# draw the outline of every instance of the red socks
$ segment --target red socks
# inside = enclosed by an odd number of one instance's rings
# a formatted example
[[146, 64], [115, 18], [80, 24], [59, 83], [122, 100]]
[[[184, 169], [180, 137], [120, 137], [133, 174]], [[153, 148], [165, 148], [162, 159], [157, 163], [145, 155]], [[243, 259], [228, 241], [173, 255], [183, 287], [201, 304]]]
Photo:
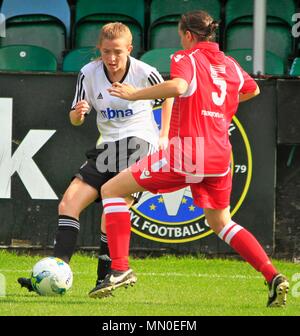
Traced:
[[129, 248], [131, 228], [130, 215], [126, 202], [123, 198], [111, 198], [103, 200], [103, 210], [105, 214], [106, 222], [106, 227], [108, 244], [109, 248], [110, 256], [112, 260], [111, 268], [114, 270], [125, 271], [129, 269], [128, 257], [129, 255]]
[[[115, 270], [124, 271], [128, 270], [129, 266], [128, 259], [131, 228], [130, 215], [126, 202], [123, 198], [111, 198], [103, 200], [103, 206], [106, 219], [106, 229], [110, 255], [112, 262], [111, 268]], [[270, 282], [273, 278], [278, 273], [272, 264], [270, 260], [261, 246], [253, 235], [241, 226], [232, 221], [226, 225], [218, 235], [223, 240], [233, 248], [243, 258], [258, 271], [262, 273], [266, 280]]]
[[270, 260], [261, 246], [253, 235], [248, 231], [239, 225], [232, 221], [226, 225], [218, 235], [218, 236], [233, 248], [236, 252], [258, 271], [261, 272], [267, 281], [270, 282], [276, 274], [278, 274], [277, 270], [275, 269]]

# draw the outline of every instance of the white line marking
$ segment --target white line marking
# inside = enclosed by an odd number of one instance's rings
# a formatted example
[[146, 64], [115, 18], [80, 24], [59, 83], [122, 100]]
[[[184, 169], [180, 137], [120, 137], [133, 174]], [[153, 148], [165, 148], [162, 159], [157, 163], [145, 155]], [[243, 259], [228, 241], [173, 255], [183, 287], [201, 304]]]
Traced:
[[[239, 275], [223, 275], [219, 274], [199, 273], [185, 273], [167, 272], [163, 273], [155, 272], [134, 272], [139, 276], [148, 276], [169, 277], [187, 277], [208, 278], [239, 279], [263, 279], [262, 276]], [[14, 270], [0, 269], [0, 272], [5, 273], [29, 273], [32, 271], [30, 270]], [[74, 272], [74, 275], [89, 274], [91, 274], [91, 272], [86, 271], [84, 272]]]

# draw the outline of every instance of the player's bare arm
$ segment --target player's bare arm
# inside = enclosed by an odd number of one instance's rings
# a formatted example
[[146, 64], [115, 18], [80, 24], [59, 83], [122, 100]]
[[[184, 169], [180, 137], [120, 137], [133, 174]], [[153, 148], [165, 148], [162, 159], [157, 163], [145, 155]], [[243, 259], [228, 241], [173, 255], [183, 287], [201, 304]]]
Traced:
[[176, 97], [181, 95], [185, 93], [188, 87], [188, 83], [183, 79], [179, 78], [175, 78], [153, 86], [141, 89], [134, 88], [134, 87], [125, 83], [123, 84], [117, 82], [113, 83], [112, 87], [108, 90], [111, 95], [117, 97], [132, 101], [137, 100], [157, 99], [162, 98], [167, 98]]
[[260, 94], [260, 90], [258, 86], [257, 86], [255, 91], [251, 93], [242, 94], [241, 92], [239, 95], [239, 102], [244, 102], [249, 100]]
[[90, 110], [90, 107], [86, 100], [81, 100], [76, 104], [75, 109], [70, 111], [70, 115], [69, 113], [71, 123], [75, 126], [79, 126], [83, 124], [85, 118], [85, 114]]

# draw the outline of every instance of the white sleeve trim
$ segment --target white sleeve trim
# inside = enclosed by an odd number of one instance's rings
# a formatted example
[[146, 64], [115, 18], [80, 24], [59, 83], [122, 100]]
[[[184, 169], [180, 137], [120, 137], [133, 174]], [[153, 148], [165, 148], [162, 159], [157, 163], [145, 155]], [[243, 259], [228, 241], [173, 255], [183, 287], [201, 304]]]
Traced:
[[240, 92], [240, 91], [244, 85], [245, 80], [244, 79], [242, 72], [236, 63], [236, 62], [229, 58], [228, 58], [234, 65], [235, 67], [240, 80], [240, 83], [238, 91]]
[[197, 84], [196, 71], [196, 67], [195, 60], [193, 54], [199, 50], [196, 50], [196, 51], [190, 54], [189, 56], [192, 64], [193, 70], [193, 77], [190, 84], [189, 85], [187, 91], [182, 95], [179, 97], [188, 97], [193, 95], [197, 89]]

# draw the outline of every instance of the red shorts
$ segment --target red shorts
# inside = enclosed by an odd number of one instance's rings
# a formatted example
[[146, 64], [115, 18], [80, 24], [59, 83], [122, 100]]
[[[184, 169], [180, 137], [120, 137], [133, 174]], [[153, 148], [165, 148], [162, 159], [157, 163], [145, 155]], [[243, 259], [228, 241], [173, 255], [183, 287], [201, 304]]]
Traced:
[[166, 193], [175, 191], [190, 186], [195, 204], [204, 209], [226, 209], [230, 204], [230, 197], [232, 186], [232, 181], [231, 170], [224, 176], [197, 178], [191, 182], [191, 178], [185, 174], [172, 170], [169, 165], [162, 152], [160, 151], [144, 158], [137, 163], [131, 166], [130, 169], [137, 183], [145, 189], [155, 194], [158, 193]]

